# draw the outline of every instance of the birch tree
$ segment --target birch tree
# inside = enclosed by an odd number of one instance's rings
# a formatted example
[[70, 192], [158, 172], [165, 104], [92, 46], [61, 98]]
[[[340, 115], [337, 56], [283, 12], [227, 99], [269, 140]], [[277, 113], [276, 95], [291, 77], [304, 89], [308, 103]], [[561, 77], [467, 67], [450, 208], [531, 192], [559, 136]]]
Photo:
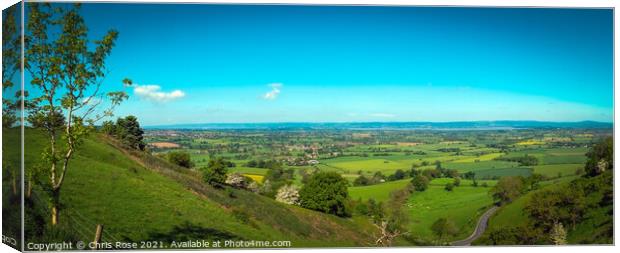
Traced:
[[34, 96], [30, 100], [28, 115], [29, 122], [46, 133], [48, 142], [42, 157], [50, 180], [43, 186], [50, 194], [51, 224], [56, 225], [59, 219], [61, 190], [72, 158], [90, 132], [94, 130], [94, 124], [105, 117], [112, 116], [114, 108], [127, 98], [126, 92], [102, 92], [102, 84], [106, 73], [105, 60], [110, 53], [118, 36], [118, 31], [110, 30], [99, 40], [89, 41], [87, 27], [79, 12], [81, 6], [77, 4], [67, 8], [55, 7], [48, 3], [28, 3], [29, 12], [25, 40], [25, 68], [30, 76]]

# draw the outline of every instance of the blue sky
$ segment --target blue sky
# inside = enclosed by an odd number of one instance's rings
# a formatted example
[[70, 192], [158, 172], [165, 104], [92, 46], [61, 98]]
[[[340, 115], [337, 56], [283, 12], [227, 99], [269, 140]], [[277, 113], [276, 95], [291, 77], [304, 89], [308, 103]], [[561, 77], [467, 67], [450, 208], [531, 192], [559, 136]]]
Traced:
[[383, 7], [288, 6], [101, 4], [84, 4], [82, 11], [93, 38], [99, 38], [111, 27], [119, 31], [118, 41], [107, 63], [110, 73], [105, 80], [106, 90], [122, 89], [121, 80], [127, 76], [139, 85], [127, 89], [131, 98], [117, 110], [118, 115], [136, 114], [144, 125], [221, 122], [300, 122], [518, 120], [564, 121], [594, 120], [611, 122], [613, 118], [613, 70], [612, 11], [603, 9], [539, 9]]

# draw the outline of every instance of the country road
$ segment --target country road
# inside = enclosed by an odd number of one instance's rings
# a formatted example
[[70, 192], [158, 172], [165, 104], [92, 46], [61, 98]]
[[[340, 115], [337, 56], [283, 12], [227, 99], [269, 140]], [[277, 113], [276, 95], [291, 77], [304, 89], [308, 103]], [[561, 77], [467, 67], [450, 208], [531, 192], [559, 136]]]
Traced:
[[487, 227], [489, 218], [496, 212], [498, 208], [497, 206], [493, 206], [493, 207], [486, 211], [480, 218], [473, 233], [467, 238], [463, 240], [455, 241], [450, 244], [453, 246], [467, 246], [471, 245], [471, 243], [480, 237], [485, 231]]

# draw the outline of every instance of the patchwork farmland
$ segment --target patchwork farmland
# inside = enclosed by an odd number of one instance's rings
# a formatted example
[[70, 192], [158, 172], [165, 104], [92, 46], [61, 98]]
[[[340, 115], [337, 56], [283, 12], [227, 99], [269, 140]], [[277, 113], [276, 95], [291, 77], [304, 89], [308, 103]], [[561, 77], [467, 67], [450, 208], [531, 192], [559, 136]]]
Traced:
[[[215, 157], [221, 157], [230, 162], [228, 174], [238, 174], [256, 182], [258, 186], [290, 184], [300, 188], [315, 174], [321, 172], [336, 172], [349, 183], [348, 194], [352, 202], [352, 214], [355, 219], [374, 217], [367, 213], [367, 205], [398, 206], [398, 211], [406, 213], [403, 227], [416, 233], [407, 240], [399, 239], [396, 243], [407, 245], [413, 241], [427, 245], [445, 244], [468, 237], [473, 231], [481, 215], [496, 203], [490, 192], [500, 179], [507, 177], [529, 178], [535, 175], [543, 180], [542, 186], [549, 182], [573, 179], [584, 173], [586, 154], [594, 141], [606, 135], [606, 131], [594, 129], [533, 129], [461, 131], [369, 130], [328, 129], [322, 130], [288, 129], [284, 131], [260, 130], [173, 130], [174, 138], [170, 137], [171, 131], [148, 130], [148, 142], [176, 142], [180, 147], [173, 148], [153, 148], [152, 153], [163, 158], [167, 152], [187, 152], [196, 165], [191, 170], [199, 170]], [[454, 228], [452, 232], [442, 236], [433, 230], [434, 222], [445, 218]], [[412, 179], [417, 175], [426, 175], [430, 181], [425, 191], [413, 190]], [[406, 199], [396, 200], [401, 192], [407, 192]], [[446, 185], [455, 183], [457, 179], [459, 183], [448, 191]]]

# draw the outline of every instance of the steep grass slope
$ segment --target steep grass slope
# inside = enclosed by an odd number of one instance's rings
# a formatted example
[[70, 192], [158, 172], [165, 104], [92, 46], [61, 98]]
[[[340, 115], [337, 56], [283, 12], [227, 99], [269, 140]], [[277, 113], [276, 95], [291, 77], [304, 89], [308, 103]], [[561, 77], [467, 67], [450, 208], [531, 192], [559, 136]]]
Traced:
[[587, 204], [582, 219], [573, 227], [567, 225], [567, 244], [609, 244], [613, 243], [613, 203], [603, 203], [604, 198], [614, 198], [611, 196], [605, 196], [604, 186], [612, 187], [612, 177], [610, 172], [593, 178], [582, 178], [578, 176], [563, 177], [555, 180], [547, 181], [543, 182], [540, 189], [526, 193], [511, 203], [501, 207], [489, 221], [489, 226], [484, 235], [478, 240], [473, 243], [477, 245], [492, 243], [487, 239], [494, 231], [498, 231], [502, 229], [526, 225], [530, 223], [530, 219], [525, 211], [525, 208], [533, 195], [540, 191], [556, 189], [562, 191], [570, 187], [575, 187], [570, 184], [579, 181], [585, 182], [590, 185], [589, 188], [593, 191], [586, 195], [585, 203]]
[[[89, 224], [103, 224], [109, 240], [118, 239], [131, 241], [150, 240], [227, 239], [260, 240], [291, 240], [293, 247], [318, 245], [323, 246], [365, 246], [372, 242], [370, 224], [364, 220], [345, 219], [279, 203], [271, 199], [242, 190], [217, 190], [202, 183], [198, 173], [173, 166], [159, 159], [144, 153], [125, 149], [112, 139], [97, 134], [88, 138], [72, 160], [61, 195], [63, 207], [60, 219], [72, 224], [78, 237], [90, 240], [88, 232]], [[26, 130], [26, 168], [33, 168], [39, 163], [46, 139], [42, 133], [34, 130]], [[45, 198], [40, 188], [36, 186], [35, 191], [42, 204]], [[10, 156], [18, 156], [18, 150], [6, 150]], [[19, 139], [8, 139], [7, 143], [17, 143]]]

